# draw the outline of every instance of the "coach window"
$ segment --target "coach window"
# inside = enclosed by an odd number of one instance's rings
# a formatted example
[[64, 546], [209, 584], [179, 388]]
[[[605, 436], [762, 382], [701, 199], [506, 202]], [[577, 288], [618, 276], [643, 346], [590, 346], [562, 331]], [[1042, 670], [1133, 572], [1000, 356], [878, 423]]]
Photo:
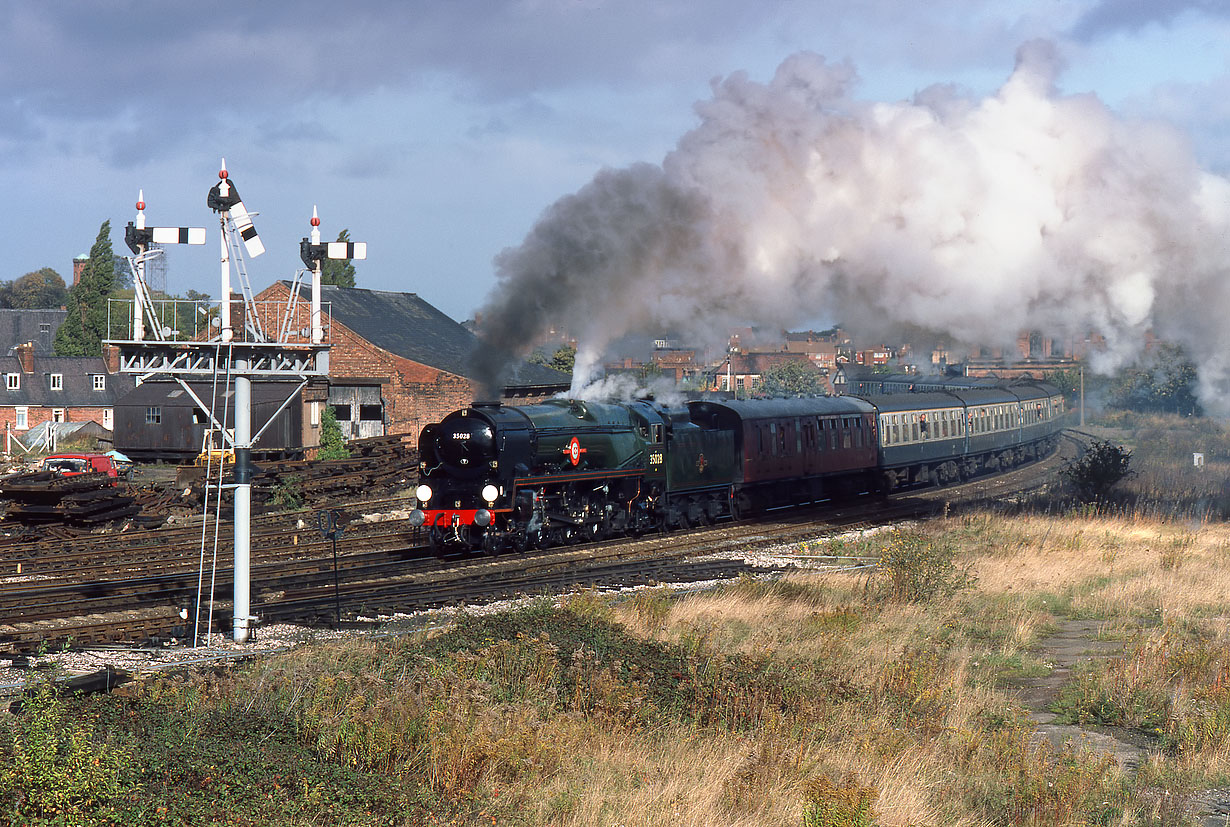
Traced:
[[776, 423], [770, 423], [769, 428], [769, 433], [770, 453], [773, 457], [777, 455], [777, 427]]
[[843, 421], [843, 448], [848, 449], [852, 447], [852, 436], [851, 432], [852, 428], [852, 424], [849, 419], [843, 418], [842, 423]]

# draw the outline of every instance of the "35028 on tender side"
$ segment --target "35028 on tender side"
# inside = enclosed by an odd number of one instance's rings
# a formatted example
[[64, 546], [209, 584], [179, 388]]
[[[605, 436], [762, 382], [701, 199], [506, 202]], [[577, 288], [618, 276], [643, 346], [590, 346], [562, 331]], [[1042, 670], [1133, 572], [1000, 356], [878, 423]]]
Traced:
[[493, 553], [700, 525], [766, 510], [920, 485], [940, 485], [1034, 461], [1053, 450], [1064, 414], [1062, 394], [1050, 384], [1033, 382], [978, 387], [932, 379], [925, 392], [813, 398], [740, 400], [698, 399], [676, 407], [649, 400], [626, 403], [600, 403], [561, 399], [521, 407], [479, 402], [424, 428], [420, 438], [419, 506], [411, 521], [426, 528], [433, 544], [443, 548], [480, 549]]

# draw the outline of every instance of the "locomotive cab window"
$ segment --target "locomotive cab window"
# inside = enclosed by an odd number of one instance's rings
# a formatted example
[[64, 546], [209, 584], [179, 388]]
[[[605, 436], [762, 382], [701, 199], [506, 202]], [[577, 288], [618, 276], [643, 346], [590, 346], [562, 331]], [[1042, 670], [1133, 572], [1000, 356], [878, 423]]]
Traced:
[[650, 437], [652, 442], [657, 443], [661, 443], [663, 440], [663, 428], [662, 424], [659, 423], [650, 425]]

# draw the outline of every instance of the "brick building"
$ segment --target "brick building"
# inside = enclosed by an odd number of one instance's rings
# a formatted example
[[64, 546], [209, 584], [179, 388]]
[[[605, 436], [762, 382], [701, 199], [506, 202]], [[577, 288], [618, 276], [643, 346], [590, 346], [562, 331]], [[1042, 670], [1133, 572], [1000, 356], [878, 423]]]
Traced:
[[[304, 393], [304, 446], [319, 445], [319, 413], [323, 402], [333, 406], [344, 435], [350, 438], [393, 433], [417, 433], [426, 425], [475, 400], [476, 386], [470, 378], [470, 355], [479, 342], [473, 333], [413, 293], [402, 293], [323, 285], [321, 298], [327, 312], [327, 339], [331, 343], [328, 385], [307, 388]], [[516, 405], [541, 400], [569, 388], [570, 376], [542, 366], [523, 364], [503, 393], [503, 401]], [[291, 295], [289, 282], [276, 282], [257, 297], [258, 302], [286, 303]], [[306, 307], [310, 299], [301, 293], [296, 300]]]
[[7, 432], [23, 432], [46, 422], [94, 422], [108, 430], [112, 429], [116, 402], [134, 387], [133, 377], [118, 373], [118, 353], [112, 348], [107, 349], [107, 357], [57, 357], [42, 355], [33, 343], [27, 342], [14, 347], [12, 355], [0, 357], [5, 383], [0, 391], [0, 426]]
[[792, 362], [798, 363], [820, 371], [806, 353], [794, 352], [752, 352], [750, 353], [732, 353], [717, 366], [713, 375], [713, 383], [709, 389], [716, 391], [728, 391], [740, 395], [753, 395], [757, 393], [761, 385], [763, 375], [769, 368]]

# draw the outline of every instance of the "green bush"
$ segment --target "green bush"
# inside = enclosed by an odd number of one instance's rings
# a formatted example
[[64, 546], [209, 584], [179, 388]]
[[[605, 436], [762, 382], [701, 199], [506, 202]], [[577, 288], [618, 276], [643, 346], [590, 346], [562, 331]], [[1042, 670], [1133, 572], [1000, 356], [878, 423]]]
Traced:
[[0, 743], [0, 755], [7, 759], [0, 763], [0, 813], [11, 817], [7, 823], [73, 825], [95, 824], [115, 816], [114, 804], [127, 791], [133, 756], [128, 747], [99, 734], [90, 718], [67, 714], [64, 703], [53, 684], [45, 681], [23, 703], [21, 714], [13, 719], [6, 739]]
[[1130, 467], [1132, 452], [1106, 441], [1094, 441], [1081, 457], [1068, 463], [1059, 473], [1071, 485], [1082, 502], [1091, 503], [1104, 501], [1114, 485], [1132, 474]]
[[345, 444], [345, 440], [337, 421], [335, 409], [330, 405], [325, 404], [321, 416], [321, 435], [317, 458], [322, 461], [329, 461], [349, 458], [350, 454]]
[[976, 579], [968, 566], [957, 566], [955, 550], [946, 545], [940, 545], [923, 534], [896, 531], [892, 533], [887, 543], [882, 546], [880, 561], [875, 575], [869, 583], [869, 592], [872, 597], [897, 602], [921, 603], [971, 587]]

